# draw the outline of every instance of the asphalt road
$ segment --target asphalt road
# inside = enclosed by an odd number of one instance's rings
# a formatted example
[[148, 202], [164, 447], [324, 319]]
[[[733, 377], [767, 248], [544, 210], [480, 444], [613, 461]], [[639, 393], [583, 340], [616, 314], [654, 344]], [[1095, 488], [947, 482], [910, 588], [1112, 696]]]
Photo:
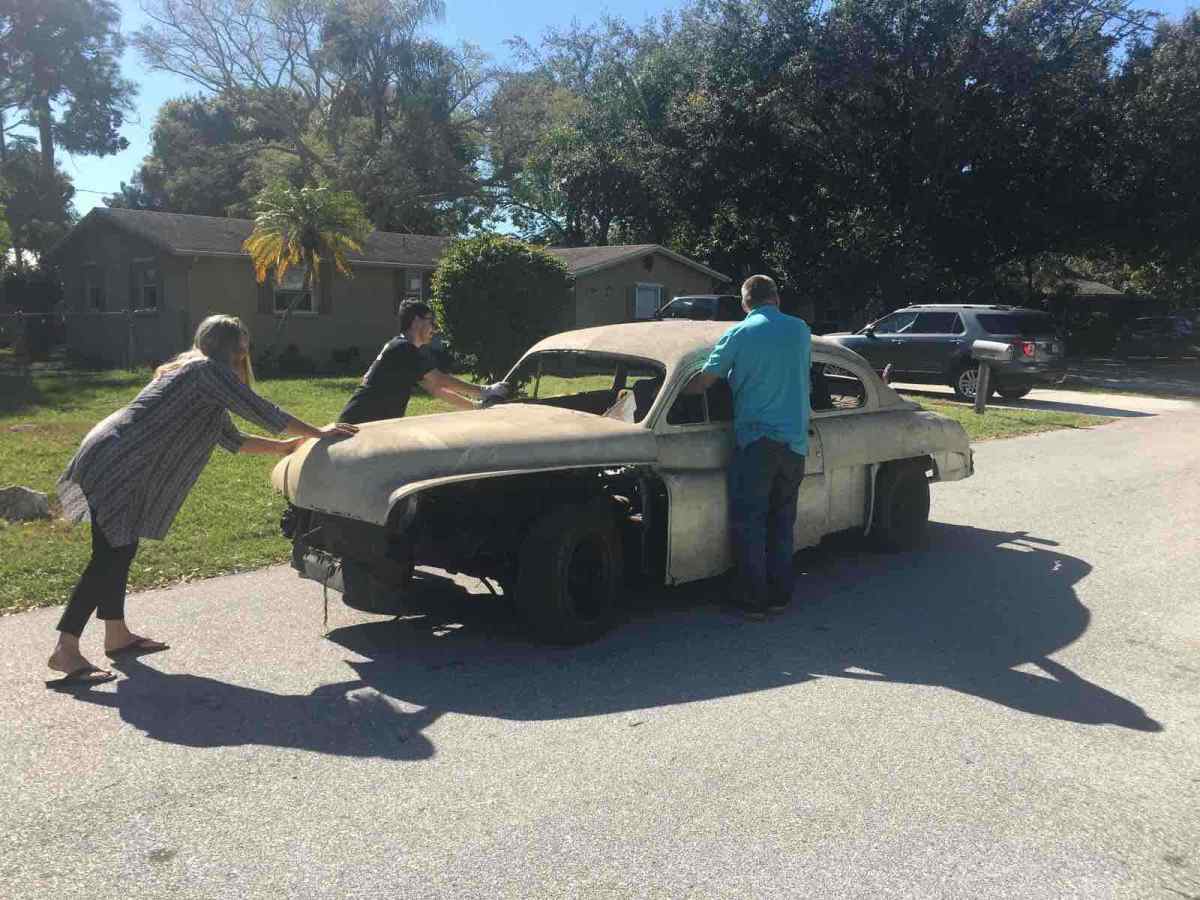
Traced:
[[664, 592], [642, 604], [613, 636], [581, 649], [533, 646], [488, 598], [444, 587], [435, 614], [398, 623], [356, 614], [333, 602], [328, 639], [322, 636], [321, 591], [281, 567], [132, 597], [130, 619], [175, 648], [128, 665], [118, 682], [71, 696], [42, 686], [56, 610], [0, 618], [0, 895], [7, 897], [948, 897], [1200, 897], [1200, 616], [1196, 572], [1200, 546], [1200, 411], [1175, 410], [1126, 418], [1092, 431], [1065, 431], [977, 446], [977, 477], [934, 488], [933, 525], [923, 551], [887, 557], [839, 548], [802, 553], [797, 607], [764, 625], [727, 618], [712, 603], [712, 586]]

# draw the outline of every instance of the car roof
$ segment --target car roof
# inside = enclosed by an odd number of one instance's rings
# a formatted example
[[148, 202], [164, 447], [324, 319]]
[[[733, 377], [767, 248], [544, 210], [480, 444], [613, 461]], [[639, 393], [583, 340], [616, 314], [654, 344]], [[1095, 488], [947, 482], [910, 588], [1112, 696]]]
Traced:
[[914, 311], [946, 311], [969, 310], [981, 310], [1011, 312], [1018, 312], [1027, 314], [1048, 315], [1045, 311], [1009, 305], [993, 304], [945, 304], [927, 303], [910, 305], [897, 310], [895, 312]]
[[732, 294], [686, 294], [677, 296], [668, 302], [673, 302], [677, 300], [708, 299], [714, 299], [731, 298], [740, 300], [740, 296]]
[[[549, 336], [532, 347], [529, 353], [547, 350], [579, 350], [637, 357], [661, 362], [671, 371], [689, 359], [707, 352], [732, 325], [728, 322], [680, 320], [663, 320], [654, 322], [623, 323], [569, 331]], [[813, 350], [834, 358], [861, 365], [862, 360], [859, 355], [831, 340], [814, 335], [812, 339]]]

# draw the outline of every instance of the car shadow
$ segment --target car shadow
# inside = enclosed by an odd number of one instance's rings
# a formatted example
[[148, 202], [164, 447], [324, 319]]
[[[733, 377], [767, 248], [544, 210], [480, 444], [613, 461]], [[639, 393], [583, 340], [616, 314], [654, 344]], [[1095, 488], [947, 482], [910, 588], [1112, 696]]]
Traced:
[[932, 523], [924, 550], [884, 556], [836, 545], [800, 553], [796, 601], [789, 611], [764, 623], [743, 622], [718, 609], [722, 583], [713, 581], [645, 594], [627, 613], [628, 622], [602, 640], [577, 648], [534, 645], [503, 599], [472, 592], [446, 578], [426, 573], [412, 616], [354, 624], [333, 630], [328, 637], [354, 655], [346, 661], [355, 677], [302, 695], [279, 695], [197, 676], [163, 674], [136, 660], [125, 664], [115, 693], [86, 692], [79, 699], [114, 706], [127, 721], [154, 739], [191, 746], [270, 745], [352, 756], [416, 759], [431, 756], [435, 747], [421, 731], [446, 712], [523, 721], [564, 719], [643, 710], [797, 685], [823, 678], [928, 685], [1034, 715], [1085, 725], [1112, 725], [1148, 733], [1163, 728], [1136, 703], [1090, 681], [1049, 657], [1083, 635], [1091, 617], [1073, 589], [1092, 567], [1033, 536]]
[[[1155, 413], [1121, 407], [1086, 403], [1046, 400], [1028, 397], [1015, 400], [1007, 400], [998, 396], [989, 399], [986, 406], [1017, 410], [1036, 410], [1102, 416], [1116, 418], [1130, 418], [1153, 417]], [[965, 406], [970, 405], [965, 401], [957, 401], [951, 393], [911, 387], [907, 385], [892, 385], [900, 394], [927, 397], [931, 399], [962, 403]]]

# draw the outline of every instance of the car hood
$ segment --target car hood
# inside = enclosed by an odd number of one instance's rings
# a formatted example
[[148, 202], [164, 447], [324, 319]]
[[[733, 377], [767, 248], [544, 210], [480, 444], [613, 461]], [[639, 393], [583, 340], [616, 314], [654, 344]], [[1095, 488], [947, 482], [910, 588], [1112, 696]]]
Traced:
[[426, 486], [488, 474], [655, 462], [658, 448], [653, 433], [644, 427], [577, 411], [525, 403], [513, 403], [480, 410], [412, 417], [362, 424], [357, 435], [349, 439], [310, 441], [277, 464], [271, 475], [272, 484], [296, 505], [384, 525], [393, 502]]

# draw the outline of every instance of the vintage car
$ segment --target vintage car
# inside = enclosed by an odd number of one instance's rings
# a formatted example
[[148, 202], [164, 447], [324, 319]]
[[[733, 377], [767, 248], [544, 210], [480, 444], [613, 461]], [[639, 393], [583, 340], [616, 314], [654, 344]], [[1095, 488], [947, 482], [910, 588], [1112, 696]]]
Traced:
[[[417, 564], [496, 581], [539, 638], [558, 643], [586, 642], [610, 627], [625, 587], [674, 585], [720, 575], [732, 566], [727, 509], [726, 471], [733, 449], [731, 392], [723, 381], [704, 394], [682, 394], [728, 324], [678, 321], [605, 326], [556, 334], [534, 345], [505, 378], [513, 390], [511, 401], [487, 408], [364, 424], [353, 439], [311, 441], [275, 466], [271, 481], [290, 501], [283, 528], [293, 542], [293, 565], [301, 574], [339, 590], [350, 607], [378, 613], [400, 613]], [[828, 340], [813, 339], [811, 443], [794, 526], [798, 550], [836, 532], [858, 531], [883, 548], [900, 549], [919, 540], [929, 515], [929, 482], [964, 479], [973, 473], [973, 455], [960, 425], [903, 399], [881, 381], [862, 357]]]

